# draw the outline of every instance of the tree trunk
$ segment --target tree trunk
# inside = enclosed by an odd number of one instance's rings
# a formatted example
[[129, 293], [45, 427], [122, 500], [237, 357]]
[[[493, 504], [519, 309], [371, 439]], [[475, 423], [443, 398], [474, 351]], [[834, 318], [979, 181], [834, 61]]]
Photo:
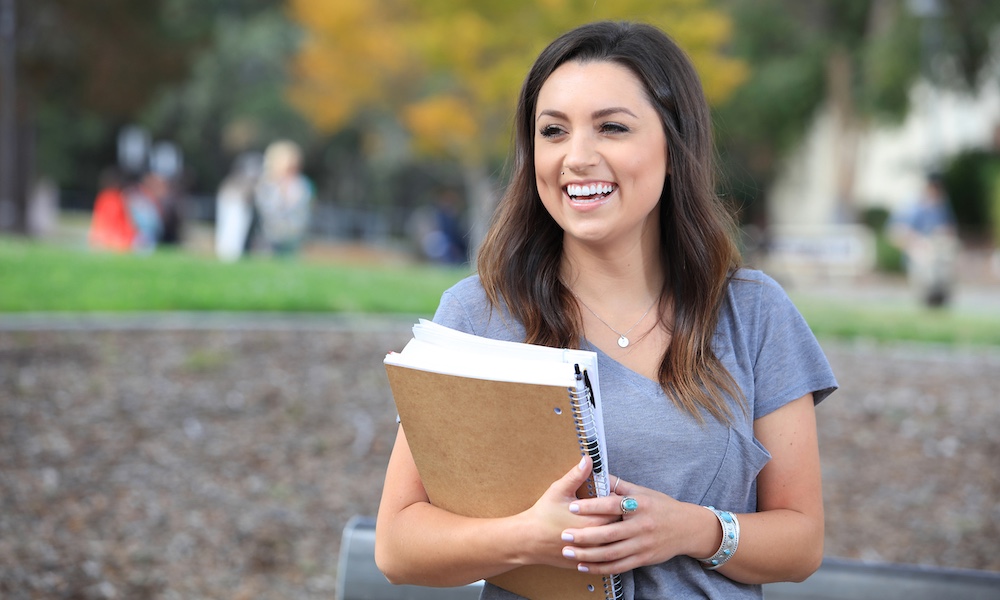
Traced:
[[18, 96], [16, 70], [16, 17], [14, 0], [0, 0], [0, 231], [23, 230], [17, 226], [24, 223], [23, 194], [17, 165], [18, 151]]
[[481, 165], [466, 165], [463, 172], [466, 190], [466, 196], [469, 208], [469, 235], [470, 263], [475, 266], [479, 249], [491, 221], [498, 199], [493, 180], [489, 176], [485, 167]]
[[856, 210], [854, 194], [857, 155], [861, 133], [861, 124], [858, 118], [854, 99], [853, 86], [854, 70], [849, 53], [844, 47], [838, 47], [830, 53], [827, 63], [827, 95], [834, 121], [833, 150], [836, 211], [834, 217], [837, 222], [856, 222]]

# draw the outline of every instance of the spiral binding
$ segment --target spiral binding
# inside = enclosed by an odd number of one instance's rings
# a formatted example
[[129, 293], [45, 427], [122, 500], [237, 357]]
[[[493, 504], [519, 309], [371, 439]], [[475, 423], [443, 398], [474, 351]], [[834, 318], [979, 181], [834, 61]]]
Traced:
[[570, 388], [569, 397], [575, 424], [576, 434], [581, 451], [585, 452], [591, 457], [593, 464], [592, 476], [588, 480], [587, 485], [591, 498], [600, 495], [598, 490], [607, 491], [607, 477], [605, 473], [603, 458], [601, 454], [598, 441], [596, 424], [590, 402], [591, 392], [585, 385], [578, 388]]
[[604, 584], [605, 598], [608, 600], [623, 600], [624, 596], [623, 585], [620, 575], [616, 574], [612, 574], [604, 578]]
[[[576, 433], [581, 450], [591, 456], [593, 463], [592, 475], [587, 480], [588, 493], [592, 497], [609, 494], [610, 488], [602, 454], [601, 455], [593, 404], [593, 391], [586, 371], [582, 371], [576, 364], [576, 379], [581, 382], [576, 388], [569, 388], [569, 397], [576, 428]], [[603, 577], [605, 600], [620, 600], [624, 597], [623, 586], [620, 575], [615, 574]]]

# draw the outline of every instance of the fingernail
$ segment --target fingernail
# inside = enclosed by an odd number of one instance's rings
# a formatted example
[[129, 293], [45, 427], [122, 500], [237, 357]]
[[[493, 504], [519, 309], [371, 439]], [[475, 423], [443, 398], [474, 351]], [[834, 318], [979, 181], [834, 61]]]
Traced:
[[575, 558], [575, 553], [572, 549], [568, 548], [564, 548], [562, 552], [564, 557], [569, 558]]
[[582, 470], [585, 468], [586, 464], [586, 456], [584, 456], [581, 460], [578, 466], [578, 468]]
[[579, 505], [576, 503], [571, 503], [569, 506], [570, 513], [571, 512], [575, 514], [575, 513], [579, 513], [580, 509]]
[[567, 532], [562, 532], [561, 537], [562, 541], [569, 542], [573, 542], [575, 537], [571, 534]]
[[578, 571], [586, 573], [589, 572], [589, 568], [587, 566], [580, 564], [582, 565], [578, 565]]

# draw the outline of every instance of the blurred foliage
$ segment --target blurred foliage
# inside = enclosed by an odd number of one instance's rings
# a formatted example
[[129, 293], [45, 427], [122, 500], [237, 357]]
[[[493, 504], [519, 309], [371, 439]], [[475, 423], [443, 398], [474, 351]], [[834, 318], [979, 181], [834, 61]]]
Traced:
[[23, 93], [36, 102], [71, 102], [82, 112], [97, 112], [106, 116], [127, 118], [141, 108], [163, 81], [176, 80], [183, 75], [187, 59], [197, 50], [198, 33], [188, 26], [179, 30], [170, 26], [161, 2], [134, 2], [130, 0], [92, 0], [85, 2], [70, 0], [36, 0], [19, 4], [19, 74]]
[[870, 207], [863, 210], [860, 216], [861, 222], [873, 232], [875, 237], [875, 267], [877, 271], [887, 273], [903, 273], [905, 269], [904, 257], [900, 248], [889, 239], [887, 227], [891, 214], [888, 209], [881, 207]]
[[285, 101], [282, 90], [286, 84], [287, 62], [297, 46], [299, 30], [286, 18], [281, 1], [257, 2], [257, 10], [241, 9], [211, 11], [205, 6], [191, 0], [170, 0], [176, 4], [183, 4], [190, 10], [205, 11], [203, 18], [212, 24], [208, 44], [192, 61], [185, 81], [163, 90], [142, 113], [141, 122], [151, 130], [169, 136], [184, 148], [190, 174], [202, 189], [211, 190], [224, 175], [233, 157], [245, 151], [260, 151], [270, 142], [279, 138], [291, 138], [307, 145], [315, 139], [314, 131]]
[[701, 74], [711, 102], [723, 101], [745, 78], [746, 66], [724, 54], [731, 32], [729, 17], [700, 0], [620, 0], [614, 3], [589, 0], [499, 1], [463, 0], [350, 0], [333, 3], [320, 0], [290, 0], [291, 13], [307, 34], [293, 64], [296, 76], [288, 94], [292, 101], [320, 130], [333, 132], [354, 126], [366, 136], [364, 147], [376, 152], [392, 145], [378, 139], [384, 130], [371, 124], [391, 119], [408, 134], [412, 152], [448, 157], [472, 164], [482, 164], [506, 155], [510, 140], [510, 126], [519, 87], [536, 54], [559, 34], [581, 23], [601, 19], [639, 19], [661, 26], [688, 51]]
[[962, 89], [975, 90], [984, 84], [994, 62], [997, 49], [994, 44], [1000, 19], [1000, 3], [995, 0], [940, 0], [942, 7], [941, 54], [932, 74], [937, 81]]
[[989, 34], [1000, 21], [1000, 2], [988, 0], [941, 0], [942, 14], [927, 21], [913, 16], [906, 0], [381, 0], [21, 0], [18, 4], [19, 115], [36, 141], [23, 147], [37, 155], [35, 173], [54, 178], [64, 192], [95, 190], [99, 170], [116, 162], [116, 135], [123, 125], [137, 123], [149, 129], [154, 139], [176, 141], [184, 153], [189, 189], [211, 194], [239, 151], [259, 150], [276, 137], [291, 137], [306, 147], [306, 170], [317, 182], [322, 200], [359, 207], [417, 204], [434, 186], [467, 183], [470, 163], [492, 174], [508, 152], [510, 123], [522, 78], [540, 49], [558, 34], [580, 23], [605, 18], [632, 18], [660, 25], [692, 56], [715, 110], [726, 193], [748, 221], [755, 220], [783, 157], [799, 143], [819, 107], [830, 101], [829, 56], [838, 49], [850, 58], [852, 100], [860, 127], [875, 119], [902, 119], [926, 47], [935, 53], [923, 69], [939, 83], [971, 90], [981, 83], [990, 52]]
[[891, 215], [890, 211], [886, 208], [882, 207], [869, 207], [864, 210], [861, 215], [861, 223], [868, 227], [872, 231], [877, 232], [882, 231], [886, 226], [890, 219]]
[[994, 162], [988, 170], [990, 186], [990, 206], [991, 228], [992, 241], [995, 248], [1000, 249], [1000, 160]]
[[846, 99], [858, 113], [890, 116], [898, 120], [906, 113], [909, 88], [919, 69], [919, 52], [913, 50], [912, 20], [896, 1], [893, 15], [875, 15], [876, 9], [887, 3], [864, 0], [827, 1], [821, 0], [719, 0], [736, 22], [733, 53], [751, 65], [752, 73], [747, 82], [717, 112], [718, 138], [728, 180], [728, 190], [744, 207], [744, 221], [762, 221], [766, 191], [775, 177], [785, 156], [799, 144], [820, 107], [832, 105], [836, 89], [831, 85], [831, 62], [837, 53], [846, 56], [853, 88]]
[[[922, 73], [938, 84], [974, 92], [990, 69], [990, 36], [1000, 22], [1000, 2], [989, 0], [943, 0], [941, 14], [922, 18], [913, 13], [907, 0], [715, 0], [715, 5], [730, 14], [735, 24], [731, 52], [751, 66], [750, 78], [716, 112], [720, 152], [729, 195], [744, 208], [744, 221], [761, 220], [768, 189], [788, 153], [798, 146], [819, 109], [839, 104], [847, 119], [842, 126], [863, 130], [875, 123], [899, 123], [908, 114], [911, 87]], [[848, 90], [837, 90], [832, 83], [833, 59], [838, 56], [846, 57]]]
[[21, 3], [18, 19], [19, 83], [23, 106], [33, 107], [22, 116], [33, 122], [37, 135], [37, 171], [69, 189], [94, 189], [99, 170], [116, 163], [116, 135], [123, 125], [136, 123], [147, 127], [154, 138], [180, 143], [196, 184], [215, 185], [225, 172], [231, 153], [242, 145], [260, 145], [262, 139], [275, 132], [308, 135], [311, 130], [286, 104], [281, 94], [288, 56], [295, 46], [295, 29], [283, 15], [283, 0], [87, 0], [34, 0]]
[[94, 0], [83, 3], [73, 0], [33, 0], [18, 3], [17, 26], [19, 119], [37, 133], [38, 172], [70, 185], [87, 173], [96, 180], [96, 173], [109, 156], [113, 159], [116, 124], [124, 122], [141, 109], [163, 83], [183, 78], [186, 62], [198, 49], [196, 32], [180, 35], [163, 22], [160, 2], [133, 2], [129, 0]]
[[997, 175], [1000, 171], [1000, 155], [994, 152], [974, 149], [959, 153], [950, 160], [943, 172], [944, 185], [957, 222], [961, 231], [968, 236], [980, 239], [988, 237], [999, 224], [994, 221], [994, 215], [991, 206], [997, 193]]

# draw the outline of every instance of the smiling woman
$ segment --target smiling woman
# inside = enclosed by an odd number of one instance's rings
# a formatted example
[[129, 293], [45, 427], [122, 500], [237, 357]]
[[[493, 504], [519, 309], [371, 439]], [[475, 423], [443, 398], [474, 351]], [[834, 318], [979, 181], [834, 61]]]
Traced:
[[[655, 210], [663, 190], [667, 167], [667, 142], [658, 114], [650, 102], [641, 82], [631, 70], [612, 62], [596, 61], [571, 61], [555, 70], [539, 91], [537, 108], [534, 162], [537, 189], [545, 208], [565, 233], [563, 243], [568, 246], [579, 241], [593, 246], [608, 257], [641, 252], [642, 245], [636, 245], [634, 240], [648, 240], [654, 249], [659, 236], [659, 223]], [[643, 306], [636, 305], [629, 312], [641, 313]], [[650, 290], [649, 299], [656, 297], [658, 290]]]
[[578, 27], [555, 40], [538, 56], [522, 87], [515, 118], [514, 173], [479, 253], [478, 273], [444, 292], [434, 320], [450, 327], [489, 338], [595, 351], [598, 357], [603, 420], [614, 485], [610, 497], [578, 499], [575, 492], [590, 474], [586, 461], [551, 484], [534, 505], [520, 513], [493, 519], [467, 518], [431, 505], [410, 452], [404, 422], [387, 468], [376, 533], [376, 560], [389, 581], [447, 587], [487, 578], [482, 598], [508, 600], [519, 597], [488, 582], [491, 577], [524, 565], [549, 565], [596, 574], [621, 574], [623, 589], [607, 598], [760, 598], [762, 582], [805, 579], [819, 566], [823, 549], [823, 508], [814, 406], [838, 385], [816, 339], [781, 287], [764, 273], [741, 268], [731, 218], [714, 191], [710, 116], [698, 76], [684, 52], [659, 29], [637, 23], [603, 22]]

